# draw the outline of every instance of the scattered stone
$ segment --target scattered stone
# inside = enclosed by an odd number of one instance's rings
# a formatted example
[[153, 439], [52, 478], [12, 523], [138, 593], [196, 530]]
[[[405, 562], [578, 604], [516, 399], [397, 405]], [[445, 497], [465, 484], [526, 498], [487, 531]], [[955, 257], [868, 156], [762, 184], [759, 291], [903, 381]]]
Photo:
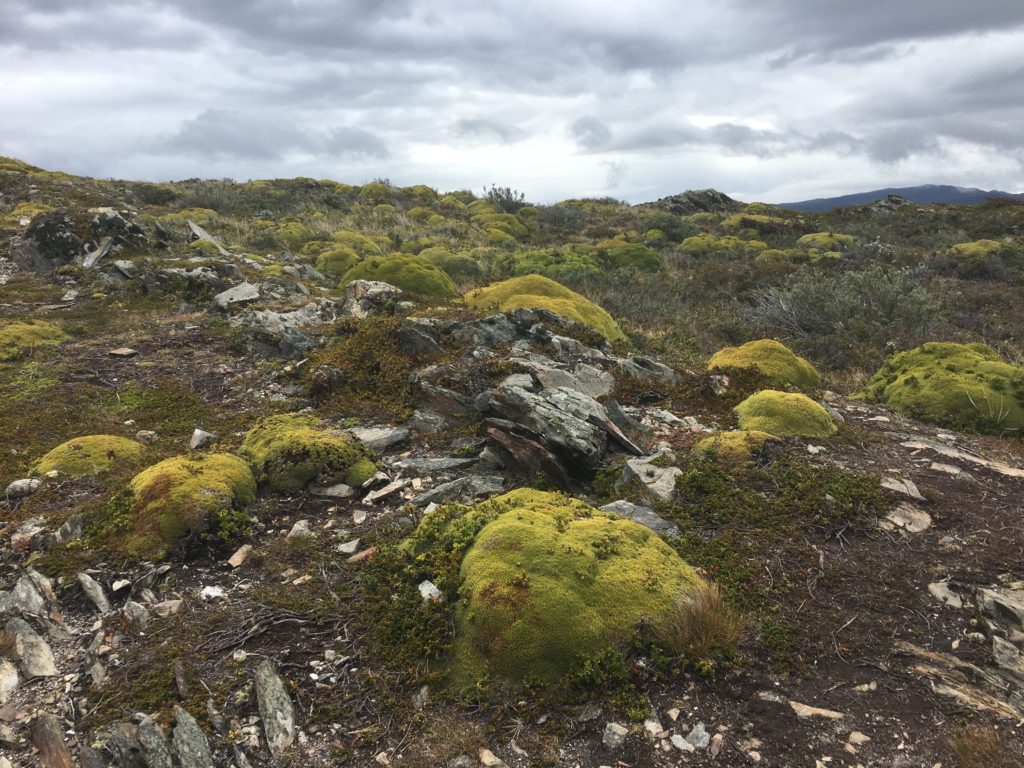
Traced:
[[802, 718], [817, 717], [821, 717], [829, 719], [842, 719], [846, 715], [836, 711], [815, 707], [790, 700], [789, 704], [798, 717]]
[[31, 627], [27, 622], [17, 616], [8, 620], [4, 630], [1, 646], [6, 650], [5, 655], [16, 662], [22, 674], [27, 678], [56, 676], [59, 674], [50, 646]]
[[37, 478], [24, 478], [13, 481], [6, 487], [6, 496], [10, 499], [14, 499], [26, 497], [33, 494], [42, 487], [42, 481]]
[[673, 734], [670, 738], [670, 743], [679, 750], [685, 752], [695, 752], [695, 747], [682, 736], [678, 734]]
[[396, 302], [403, 292], [398, 288], [382, 281], [356, 280], [345, 285], [345, 297], [341, 312], [346, 317], [364, 318], [374, 313], [386, 312], [388, 307]]
[[710, 753], [713, 758], [718, 756], [724, 744], [724, 735], [721, 733], [717, 733], [711, 738], [710, 747]]
[[589, 722], [598, 718], [602, 713], [602, 708], [595, 703], [589, 702], [581, 708], [576, 717], [577, 722]]
[[189, 443], [189, 450], [199, 450], [213, 445], [218, 439], [218, 435], [214, 433], [208, 432], [197, 426], [194, 430]]
[[906, 496], [917, 501], [926, 501], [925, 497], [921, 494], [916, 485], [909, 479], [900, 479], [889, 476], [882, 476], [880, 483], [883, 488]]
[[253, 550], [253, 547], [249, 544], [242, 544], [227, 561], [227, 563], [233, 570], [243, 565], [246, 560]]
[[886, 518], [889, 522], [910, 533], [919, 533], [930, 528], [932, 521], [930, 515], [916, 506], [907, 502], [901, 502], [896, 508], [887, 513]]
[[355, 495], [355, 490], [350, 486], [343, 483], [333, 485], [324, 487], [317, 487], [312, 490], [313, 494], [320, 497], [339, 499], [349, 498]]
[[108, 352], [108, 356], [117, 358], [126, 359], [133, 358], [139, 354], [138, 350], [128, 347], [119, 347]]
[[410, 483], [407, 479], [399, 478], [379, 489], [371, 492], [364, 497], [364, 503], [372, 504], [397, 492]]
[[963, 607], [963, 602], [959, 595], [952, 591], [947, 582], [936, 582], [928, 585], [929, 592], [939, 601], [954, 608], [959, 609]]
[[280, 678], [269, 660], [264, 659], [257, 667], [255, 675], [255, 683], [258, 705], [268, 746], [273, 756], [280, 756], [295, 740], [295, 713], [293, 704]]
[[149, 613], [143, 605], [133, 600], [127, 600], [123, 608], [123, 612], [127, 620], [136, 628], [140, 630], [148, 623], [149, 617]]
[[614, 722], [608, 722], [604, 730], [602, 739], [604, 746], [610, 750], [615, 750], [622, 746], [630, 730], [624, 725]]
[[83, 537], [86, 520], [85, 514], [76, 514], [69, 517], [54, 534], [54, 541], [58, 544], [66, 544], [70, 542], [79, 540]]
[[429, 580], [425, 580], [418, 585], [418, 589], [424, 603], [434, 602], [443, 600], [443, 593]]
[[348, 558], [347, 562], [360, 562], [372, 558], [378, 551], [377, 547], [373, 546], [355, 554]]
[[410, 433], [409, 429], [402, 427], [372, 427], [364, 428], [356, 427], [349, 430], [365, 445], [372, 450], [382, 453], [391, 448], [408, 440]]
[[366, 521], [367, 517], [367, 512], [363, 510], [355, 510], [352, 515], [353, 523], [356, 525], [360, 525]]
[[140, 720], [136, 733], [136, 737], [146, 764], [147, 768], [173, 768], [173, 761], [169, 743], [164, 732], [148, 715]]
[[243, 282], [224, 291], [214, 296], [214, 303], [220, 308], [225, 310], [237, 305], [239, 306], [256, 301], [261, 297], [259, 285]]
[[678, 536], [680, 531], [677, 525], [654, 512], [651, 508], [634, 504], [625, 500], [617, 500], [599, 508], [604, 511], [613, 513], [647, 527], [657, 533], [672, 537]]
[[475, 475], [470, 475], [439, 485], [433, 489], [414, 498], [411, 503], [416, 506], [424, 507], [432, 503], [443, 503], [451, 501], [471, 502], [481, 500], [499, 493], [504, 489], [505, 481], [501, 476], [493, 475]]
[[709, 745], [711, 737], [705, 728], [704, 723], [699, 722], [690, 732], [686, 737], [686, 741], [692, 745], [696, 749], [704, 749]]
[[77, 580], [83, 591], [88, 598], [95, 606], [100, 613], [106, 613], [111, 610], [111, 606], [104, 590], [102, 586], [97, 582], [87, 573], [82, 572], [77, 575]]
[[11, 547], [14, 552], [30, 552], [40, 547], [47, 532], [44, 518], [29, 518], [11, 535]]
[[56, 716], [48, 712], [41, 712], [33, 722], [31, 732], [33, 746], [38, 750], [38, 757], [42, 768], [72, 768], [74, 764], [71, 754], [64, 740], [62, 725]]
[[316, 535], [309, 529], [309, 521], [305, 519], [302, 519], [295, 522], [287, 535], [287, 539], [311, 539]]
[[426, 457], [424, 458], [409, 458], [396, 461], [392, 466], [404, 472], [421, 475], [432, 475], [460, 470], [471, 466], [479, 460], [474, 457], [465, 458], [445, 457]]
[[153, 610], [156, 615], [163, 618], [176, 614], [183, 608], [184, 601], [180, 599], [171, 599], [156, 603], [153, 607]]
[[416, 711], [424, 711], [429, 701], [429, 695], [430, 689], [428, 685], [421, 686], [413, 697], [413, 706]]
[[660, 722], [656, 718], [650, 717], [643, 722], [645, 730], [651, 738], [656, 739], [664, 738], [665, 730]]
[[676, 478], [682, 475], [682, 470], [673, 466], [659, 466], [653, 462], [665, 455], [659, 454], [653, 456], [640, 457], [627, 460], [618, 485], [625, 486], [633, 482], [637, 482], [643, 485], [652, 496], [662, 501], [669, 501], [674, 497]]
[[19, 682], [19, 678], [16, 667], [8, 659], [0, 659], [0, 706], [6, 704], [18, 686]]
[[200, 599], [206, 602], [222, 601], [226, 599], [226, 593], [223, 587], [213, 585], [203, 586], [199, 594]]
[[338, 545], [336, 551], [342, 554], [346, 554], [351, 555], [358, 551], [360, 543], [360, 539], [357, 538]]
[[157, 436], [157, 432], [150, 430], [140, 430], [136, 432], [135, 437], [138, 441], [145, 443], [153, 442]]
[[176, 705], [174, 710], [176, 723], [173, 730], [172, 741], [181, 768], [215, 768], [208, 741], [206, 736], [194, 718], [184, 709], [180, 706]]
[[478, 756], [480, 764], [485, 768], [508, 768], [506, 763], [495, 755], [488, 749], [482, 747], [479, 751]]

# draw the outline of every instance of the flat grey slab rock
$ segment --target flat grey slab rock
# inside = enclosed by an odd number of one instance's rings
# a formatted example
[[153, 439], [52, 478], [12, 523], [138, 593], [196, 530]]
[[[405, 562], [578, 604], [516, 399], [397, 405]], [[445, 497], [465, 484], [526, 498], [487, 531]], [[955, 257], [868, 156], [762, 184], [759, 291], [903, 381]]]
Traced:
[[637, 505], [625, 500], [619, 500], [600, 507], [602, 511], [610, 512], [649, 528], [656, 533], [672, 537], [680, 536], [680, 530], [676, 524], [662, 517], [649, 507]]
[[295, 713], [293, 704], [280, 678], [269, 660], [264, 659], [256, 669], [254, 686], [256, 690], [258, 706], [268, 746], [273, 755], [279, 755], [292, 745], [295, 737]]

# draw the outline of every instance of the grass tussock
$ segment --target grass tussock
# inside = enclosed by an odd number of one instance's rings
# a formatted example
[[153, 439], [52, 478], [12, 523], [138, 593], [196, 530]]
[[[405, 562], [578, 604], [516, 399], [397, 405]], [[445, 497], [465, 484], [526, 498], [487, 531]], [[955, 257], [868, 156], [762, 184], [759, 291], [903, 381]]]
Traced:
[[655, 627], [656, 634], [668, 649], [678, 656], [693, 659], [703, 659], [715, 652], [730, 652], [743, 637], [746, 627], [744, 614], [725, 601], [718, 586], [709, 582], [703, 582], [694, 589], [688, 591], [679, 598], [675, 610]]
[[957, 768], [1024, 768], [1024, 756], [1016, 752], [1012, 745], [1007, 744], [1003, 736], [995, 727], [988, 725], [969, 725], [953, 731], [947, 739], [953, 756], [953, 765]]

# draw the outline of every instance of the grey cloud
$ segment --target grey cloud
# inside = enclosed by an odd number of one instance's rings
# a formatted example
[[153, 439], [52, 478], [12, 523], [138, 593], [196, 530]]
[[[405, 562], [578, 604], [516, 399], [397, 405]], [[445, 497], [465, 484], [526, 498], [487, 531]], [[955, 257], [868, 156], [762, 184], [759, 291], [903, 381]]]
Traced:
[[583, 148], [590, 151], [596, 151], [606, 148], [610, 142], [612, 137], [611, 132], [607, 126], [595, 117], [591, 116], [584, 116], [574, 121], [569, 128], [569, 132], [572, 138]]
[[524, 138], [526, 134], [522, 129], [504, 124], [497, 121], [483, 118], [464, 118], [454, 122], [453, 131], [457, 137], [489, 141], [495, 141], [506, 143], [518, 141]]

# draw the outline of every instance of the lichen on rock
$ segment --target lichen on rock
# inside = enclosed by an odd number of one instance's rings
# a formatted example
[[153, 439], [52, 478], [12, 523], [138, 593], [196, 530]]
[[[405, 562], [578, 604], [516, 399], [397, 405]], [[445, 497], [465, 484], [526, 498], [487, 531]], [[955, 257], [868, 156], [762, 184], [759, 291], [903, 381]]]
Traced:
[[764, 432], [774, 436], [827, 437], [835, 432], [837, 428], [827, 410], [819, 404], [802, 394], [785, 392], [774, 390], [763, 390], [752, 395], [733, 409], [737, 416], [740, 429]]
[[325, 484], [340, 482], [357, 487], [374, 475], [378, 468], [368, 449], [353, 436], [343, 431], [330, 428], [316, 417], [296, 414], [283, 414], [266, 418], [250, 430], [242, 444], [241, 453], [252, 466], [261, 484], [276, 493], [290, 493], [300, 491], [315, 480]]

